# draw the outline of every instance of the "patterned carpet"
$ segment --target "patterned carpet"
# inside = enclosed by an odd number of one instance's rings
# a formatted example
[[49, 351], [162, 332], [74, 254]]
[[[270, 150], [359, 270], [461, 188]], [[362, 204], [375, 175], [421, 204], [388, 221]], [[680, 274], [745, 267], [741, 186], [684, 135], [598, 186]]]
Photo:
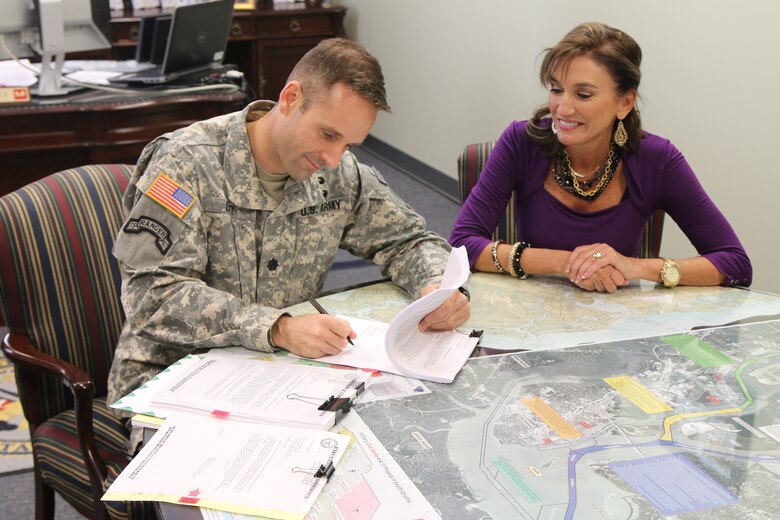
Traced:
[[33, 465], [29, 435], [29, 430], [27, 422], [23, 415], [21, 405], [18, 400], [13, 365], [0, 353], [0, 475], [15, 472], [30, 470]]

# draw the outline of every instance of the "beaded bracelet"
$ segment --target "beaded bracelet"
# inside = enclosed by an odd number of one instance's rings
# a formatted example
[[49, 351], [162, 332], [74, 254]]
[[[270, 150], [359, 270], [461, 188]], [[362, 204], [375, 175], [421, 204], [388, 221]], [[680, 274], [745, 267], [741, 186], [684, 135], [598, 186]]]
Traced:
[[502, 267], [497, 257], [497, 252], [498, 246], [504, 242], [501, 240], [497, 240], [492, 244], [492, 248], [491, 253], [493, 262], [499, 273], [507, 273]]
[[512, 245], [507, 260], [508, 264], [508, 268], [509, 274], [513, 277], [517, 277], [515, 268], [515, 264], [513, 260], [519, 246], [521, 242], [517, 242]]
[[530, 247], [530, 244], [523, 242], [516, 242], [513, 246], [510, 252], [510, 263], [509, 261], [510, 272], [512, 276], [522, 279], [526, 279], [528, 276], [523, 270], [521, 266], [521, 256], [526, 248]]

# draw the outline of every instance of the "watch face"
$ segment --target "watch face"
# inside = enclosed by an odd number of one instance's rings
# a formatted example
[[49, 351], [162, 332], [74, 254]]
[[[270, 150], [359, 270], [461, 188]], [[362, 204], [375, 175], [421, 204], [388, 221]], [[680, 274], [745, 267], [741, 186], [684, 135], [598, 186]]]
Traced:
[[680, 272], [679, 267], [674, 261], [668, 260], [664, 263], [662, 271], [662, 277], [664, 285], [668, 287], [672, 287], [676, 286], [679, 282], [681, 276]]

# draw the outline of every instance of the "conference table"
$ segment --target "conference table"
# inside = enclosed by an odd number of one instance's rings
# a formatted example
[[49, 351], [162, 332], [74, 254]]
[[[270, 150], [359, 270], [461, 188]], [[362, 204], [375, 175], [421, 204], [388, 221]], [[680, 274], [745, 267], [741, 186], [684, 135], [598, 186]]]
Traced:
[[[689, 514], [692, 518], [779, 517], [780, 509], [773, 497], [780, 491], [780, 295], [741, 288], [667, 288], [647, 282], [633, 283], [614, 294], [588, 293], [561, 278], [535, 277], [523, 280], [478, 272], [469, 279], [473, 315], [463, 328], [484, 330], [481, 345], [451, 385], [419, 381], [420, 394], [361, 402], [341, 422], [355, 439], [355, 455], [339, 467], [310, 514], [311, 519], [426, 518], [521, 518], [525, 519], [652, 518]], [[411, 301], [405, 291], [385, 281], [320, 296], [317, 301], [331, 314], [388, 322]], [[200, 518], [197, 508], [161, 503], [158, 513], [164, 518]], [[307, 301], [287, 309], [293, 316], [317, 312]], [[214, 513], [206, 518], [233, 518]]]

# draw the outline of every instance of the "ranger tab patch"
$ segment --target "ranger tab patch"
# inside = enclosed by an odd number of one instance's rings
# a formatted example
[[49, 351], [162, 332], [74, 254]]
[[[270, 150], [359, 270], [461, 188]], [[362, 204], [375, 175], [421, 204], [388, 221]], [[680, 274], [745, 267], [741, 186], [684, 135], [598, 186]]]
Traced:
[[165, 255], [170, 248], [172, 244], [170, 236], [170, 230], [160, 222], [153, 218], [146, 216], [142, 216], [137, 219], [130, 218], [124, 227], [125, 233], [137, 233], [146, 232], [152, 234], [156, 239], [155, 244], [161, 254]]
[[166, 175], [160, 171], [157, 177], [145, 193], [179, 218], [183, 218], [193, 204], [195, 197]]

